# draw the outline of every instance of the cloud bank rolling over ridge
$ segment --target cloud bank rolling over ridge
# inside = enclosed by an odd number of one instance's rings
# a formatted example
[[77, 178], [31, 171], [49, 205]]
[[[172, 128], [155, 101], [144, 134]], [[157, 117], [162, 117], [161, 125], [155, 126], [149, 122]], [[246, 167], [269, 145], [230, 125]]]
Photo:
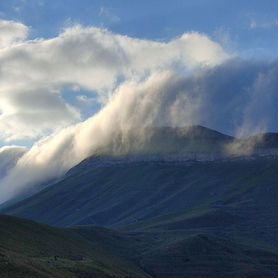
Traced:
[[[10, 170], [0, 184], [0, 203], [10, 199], [27, 187], [61, 175], [70, 168], [101, 149], [108, 153], [116, 154], [122, 151], [121, 147], [128, 146], [129, 134], [130, 130], [138, 130], [138, 146], [143, 143], [146, 135], [139, 132], [145, 127], [202, 125], [231, 134], [245, 136], [266, 130], [276, 130], [277, 124], [277, 78], [277, 62], [261, 61], [247, 61], [228, 53], [218, 44], [205, 35], [197, 33], [188, 33], [167, 42], [144, 40], [114, 34], [106, 30], [90, 27], [75, 26], [65, 30], [58, 36], [49, 40], [39, 39], [30, 41], [14, 40], [10, 47], [0, 48], [0, 128], [2, 139], [9, 143], [16, 139], [41, 137], [50, 132], [54, 133], [40, 140], [18, 160], [16, 166]], [[62, 92], [65, 87], [76, 88], [70, 92], [79, 98], [83, 90], [91, 91], [102, 105], [101, 110], [91, 117], [80, 123], [81, 112], [64, 98]], [[114, 139], [121, 137], [121, 144]]]
[[229, 57], [220, 46], [204, 35], [196, 33], [185, 34], [168, 42], [160, 42], [141, 40], [115, 34], [99, 28], [76, 26], [65, 30], [57, 37], [45, 40], [41, 39], [21, 42], [0, 50], [0, 108], [2, 112], [0, 126], [2, 140], [11, 141], [17, 139], [31, 138], [45, 134], [45, 131], [53, 130], [58, 127], [63, 127], [80, 120], [80, 111], [62, 99], [62, 91], [64, 87], [70, 87], [92, 91], [97, 94], [100, 101], [104, 103], [119, 84], [119, 80], [141, 79], [158, 70], [173, 68], [183, 70], [188, 70], [201, 64], [210, 65], [218, 64]]

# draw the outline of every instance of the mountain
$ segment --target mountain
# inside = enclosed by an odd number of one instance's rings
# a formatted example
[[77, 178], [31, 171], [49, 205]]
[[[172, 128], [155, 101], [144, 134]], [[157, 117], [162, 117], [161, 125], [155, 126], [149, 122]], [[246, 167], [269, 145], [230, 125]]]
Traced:
[[[153, 130], [147, 144], [141, 150], [140, 154], [135, 152], [110, 155], [104, 153], [89, 157], [71, 169], [60, 179], [51, 183], [48, 187], [22, 201], [2, 208], [1, 213], [29, 219], [43, 223], [34, 225], [65, 233], [63, 244], [67, 244], [68, 234], [80, 237], [88, 242], [87, 247], [94, 243], [98, 250], [106, 250], [100, 263], [103, 267], [101, 277], [108, 275], [123, 275], [109, 270], [109, 263], [114, 257], [121, 258], [119, 271], [128, 271], [131, 277], [141, 276], [167, 277], [277, 277], [277, 271], [277, 134], [262, 134], [242, 140], [236, 139], [206, 128], [197, 126], [186, 129], [179, 128], [175, 129], [164, 128]], [[232, 144], [237, 144], [236, 148], [252, 148], [252, 152], [248, 149], [248, 155], [236, 154], [229, 156], [224, 150]], [[91, 277], [90, 271], [85, 276], [82, 262], [75, 274], [82, 268], [80, 277]], [[37, 237], [40, 242], [47, 235]], [[60, 228], [50, 228], [44, 224], [55, 226]], [[88, 263], [95, 272], [94, 264]], [[12, 242], [18, 242], [15, 237]], [[96, 253], [90, 253], [93, 258]], [[80, 254], [74, 250], [73, 254]]]
[[273, 133], [269, 132], [270, 133], [264, 133], [255, 135], [248, 138], [247, 141], [256, 142], [256, 146], [257, 148], [266, 149], [264, 148], [273, 149], [277, 149], [278, 139], [277, 133]]
[[232, 240], [196, 233], [191, 235], [185, 234], [170, 236], [166, 233], [140, 233], [122, 232], [96, 227], [56, 228], [26, 220], [8, 216], [0, 215], [0, 272], [2, 278], [12, 278], [16, 277], [27, 278], [56, 278], [125, 277], [264, 277], [275, 277], [275, 270], [277, 257], [273, 250], [260, 247], [254, 248], [247, 244], [236, 243]]
[[94, 151], [94, 155], [105, 156], [125, 156], [164, 157], [172, 157], [170, 156], [181, 157], [194, 158], [197, 156], [207, 156], [220, 157], [225, 156], [226, 150], [225, 148], [226, 144], [232, 142], [234, 138], [230, 136], [221, 133], [202, 126], [189, 126], [185, 127], [151, 127], [132, 129], [123, 132], [115, 133], [110, 143], [103, 146]]
[[15, 215], [58, 226], [91, 225], [98, 225], [119, 228], [135, 223], [160, 216], [178, 213], [186, 213], [191, 210], [205, 210], [216, 209], [258, 221], [257, 210], [264, 216], [260, 221], [273, 221], [276, 207], [276, 186], [277, 178], [276, 169], [277, 161], [276, 157], [239, 158], [235, 159], [211, 161], [142, 161], [118, 160], [103, 157], [101, 158], [87, 160], [72, 169], [62, 180], [40, 192], [12, 206], [2, 210], [3, 213]]
[[1, 278], [13, 278], [17, 277], [26, 278], [40, 277], [45, 278], [51, 278], [98, 277], [148, 277], [150, 276], [132, 262], [120, 254], [121, 252], [117, 247], [108, 249], [107, 246], [113, 246], [115, 238], [119, 245], [127, 245], [129, 239], [124, 237], [121, 238], [116, 231], [110, 231], [99, 228], [90, 229], [89, 239], [81, 235], [81, 231], [77, 231], [72, 229], [60, 229], [36, 223], [32, 221], [1, 215], [0, 218], [0, 270]]
[[[187, 213], [192, 210], [196, 211], [216, 209], [251, 219], [257, 214], [256, 209], [263, 215], [270, 214], [269, 221], [273, 222], [276, 203], [275, 195], [277, 178], [276, 171], [277, 155], [273, 154], [253, 156], [223, 157], [216, 159], [210, 157], [199, 157], [203, 150], [211, 150], [211, 146], [218, 147], [226, 142], [231, 142], [233, 138], [203, 127], [197, 126], [185, 129], [179, 128], [174, 129], [166, 128], [155, 129], [152, 133], [149, 146], [157, 145], [161, 155], [136, 155], [114, 156], [103, 155], [90, 157], [68, 171], [65, 176], [42, 191], [20, 202], [2, 209], [2, 213], [20, 216], [56, 226], [93, 225], [98, 225], [117, 228], [122, 228], [135, 223], [166, 215]], [[178, 155], [169, 156], [164, 153], [174, 153], [173, 149], [169, 150], [168, 145], [174, 145], [177, 152], [179, 147], [187, 150], [199, 147], [199, 155], [194, 159]], [[268, 150], [274, 148], [277, 134], [260, 135], [260, 149]], [[258, 141], [257, 137], [251, 137], [245, 141]], [[261, 138], [267, 138], [264, 142]]]
[[[84, 160], [87, 161], [99, 161], [94, 158], [105, 158], [110, 157], [110, 160], [132, 161], [137, 160], [141, 161], [148, 160], [187, 160], [191, 159], [206, 160], [210, 160], [227, 156], [226, 144], [232, 144], [234, 138], [216, 131], [200, 126], [188, 126], [186, 127], [150, 127], [134, 129], [130, 129], [124, 133], [115, 133], [110, 143], [106, 144], [94, 151], [94, 155]], [[49, 178], [44, 176], [42, 180], [36, 184], [29, 184], [29, 186], [23, 187], [13, 199], [9, 200], [4, 204], [0, 204], [0, 208], [7, 207], [24, 199], [36, 193], [60, 180], [61, 176]], [[0, 154], [0, 169], [2, 159]], [[77, 166], [77, 171], [81, 170]]]
[[[213, 159], [226, 158], [232, 155], [239, 156], [243, 155], [268, 154], [277, 154], [278, 142], [278, 133], [261, 133], [247, 138], [239, 139], [219, 132], [202, 126], [198, 126], [174, 127], [160, 127], [137, 129], [132, 129], [123, 134], [119, 133], [115, 134], [113, 138], [113, 143], [96, 151], [95, 155], [104, 156], [135, 156], [157, 158], [170, 158], [175, 159], [179, 158], [188, 159], [209, 160]], [[233, 147], [238, 147], [237, 151], [233, 153]]]
[[227, 147], [228, 152], [229, 152], [234, 155], [267, 155], [271, 154], [274, 155], [278, 155], [278, 134], [276, 133], [259, 133], [261, 134], [254, 135], [249, 137], [245, 139], [234, 139], [233, 142], [228, 144]]

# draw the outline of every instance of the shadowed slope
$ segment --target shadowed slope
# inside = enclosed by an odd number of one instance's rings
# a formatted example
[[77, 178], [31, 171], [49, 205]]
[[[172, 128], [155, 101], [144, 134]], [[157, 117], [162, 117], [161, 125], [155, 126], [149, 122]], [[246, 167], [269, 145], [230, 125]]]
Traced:
[[224, 239], [214, 236], [197, 233], [189, 235], [185, 233], [179, 234], [150, 232], [144, 233], [120, 232], [103, 228], [94, 227], [56, 228], [21, 219], [8, 216], [0, 216], [0, 272], [2, 278], [15, 277], [29, 278], [66, 277], [72, 278], [111, 277], [233, 277], [275, 277], [277, 262], [276, 254], [266, 248], [254, 248], [244, 244], [236, 243], [229, 239]]
[[268, 224], [274, 225], [276, 202], [276, 158], [264, 158], [203, 162], [163, 162], [155, 161], [111, 163], [104, 159], [95, 164], [79, 165], [72, 173], [56, 184], [33, 196], [9, 208], [3, 210], [3, 212], [24, 217], [54, 225], [65, 226], [87, 224], [115, 227], [122, 227], [156, 217], [173, 213], [184, 213], [190, 210], [199, 208], [208, 209], [216, 207], [223, 209], [224, 214], [230, 213], [253, 220], [254, 224], [258, 222], [262, 226]]
[[67, 229], [60, 229], [40, 224], [27, 220], [0, 215], [0, 268], [1, 278], [8, 277], [50, 277], [72, 277], [111, 277], [114, 275], [121, 277], [129, 276], [136, 277], [148, 276], [134, 264], [118, 254], [117, 250], [109, 250], [114, 252], [113, 253], [106, 250], [102, 240], [107, 238], [106, 233], [109, 232], [102, 231], [101, 236], [94, 236], [98, 234], [97, 229], [92, 231], [90, 237], [92, 242], [83, 237], [73, 230]]

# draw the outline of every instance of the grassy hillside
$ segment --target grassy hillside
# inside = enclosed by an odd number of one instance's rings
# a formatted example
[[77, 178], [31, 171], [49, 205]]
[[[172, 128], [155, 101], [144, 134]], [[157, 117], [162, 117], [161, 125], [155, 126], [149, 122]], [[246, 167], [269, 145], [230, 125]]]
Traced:
[[70, 229], [63, 229], [55, 228], [45, 225], [36, 223], [32, 221], [1, 215], [0, 218], [0, 270], [1, 278], [9, 277], [13, 278], [18, 277], [24, 277], [28, 278], [37, 277], [62, 277], [110, 277], [114, 276], [123, 277], [131, 276], [134, 277], [148, 277], [142, 270], [130, 261], [119, 255], [116, 250], [109, 252], [103, 243], [106, 237], [105, 231], [101, 231], [101, 235], [95, 237], [94, 234], [100, 234], [97, 232], [92, 232], [90, 237], [92, 242]]
[[246, 218], [252, 225], [262, 229], [267, 225], [273, 228], [276, 224], [276, 209], [277, 175], [276, 171], [277, 159], [272, 157], [263, 158], [205, 162], [153, 162], [149, 161], [89, 167], [80, 166], [82, 170], [76, 171], [56, 184], [37, 194], [3, 211], [4, 212], [58, 226], [93, 225], [122, 228], [149, 220], [155, 225], [156, 221], [150, 220], [174, 214], [195, 213], [201, 210], [212, 220], [212, 209], [217, 210], [217, 219], [221, 218], [237, 219], [241, 221]]
[[233, 241], [203, 234], [195, 234], [184, 239], [176, 241], [166, 246], [162, 246], [148, 253], [143, 257], [141, 262], [148, 273], [161, 277], [167, 277], [171, 276], [178, 277], [265, 277], [272, 276], [277, 270], [277, 265], [275, 262], [276, 257], [272, 254], [264, 250], [257, 249], [253, 249], [245, 245], [238, 244]]
[[236, 243], [231, 240], [198, 233], [193, 235], [151, 232], [120, 232], [103, 228], [93, 227], [56, 228], [26, 220], [8, 216], [0, 216], [0, 268], [1, 278], [27, 277], [32, 278], [60, 278], [119, 277], [228, 277], [275, 277], [277, 265], [277, 257], [274, 252], [263, 248], [254, 248], [249, 245]]

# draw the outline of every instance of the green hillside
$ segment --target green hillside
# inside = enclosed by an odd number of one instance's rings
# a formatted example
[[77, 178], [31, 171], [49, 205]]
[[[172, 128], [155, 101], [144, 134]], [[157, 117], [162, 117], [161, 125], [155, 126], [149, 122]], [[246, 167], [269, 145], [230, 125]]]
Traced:
[[71, 229], [63, 229], [55, 228], [45, 225], [36, 223], [32, 221], [1, 215], [0, 218], [0, 270], [1, 278], [11, 278], [20, 277], [24, 278], [41, 277], [62, 277], [110, 277], [114, 276], [123, 277], [131, 276], [136, 277], [148, 277], [142, 270], [130, 261], [128, 261], [123, 257], [118, 255], [117, 250], [106, 250], [105, 245], [103, 242], [106, 238], [106, 234], [103, 230], [100, 237], [94, 237], [94, 233], [99, 234], [96, 232], [91, 232], [91, 238], [92, 242]]
[[229, 239], [197, 233], [189, 235], [185, 233], [168, 233], [148, 232], [142, 233], [122, 232], [95, 227], [56, 228], [26, 220], [2, 215], [0, 219], [0, 270], [1, 278], [13, 278], [17, 277], [36, 278], [60, 278], [119, 277], [235, 277], [275, 277], [277, 265], [277, 257], [274, 252], [265, 248], [255, 248], [245, 244], [241, 244]]
[[184, 215], [201, 211], [212, 219], [215, 209], [218, 218], [231, 218], [242, 223], [242, 219], [248, 219], [249, 227], [257, 226], [257, 230], [275, 226], [276, 209], [277, 175], [276, 169], [277, 159], [272, 157], [258, 157], [260, 158], [204, 162], [155, 162], [149, 161], [107, 165], [89, 166], [79, 165], [79, 170], [67, 176], [61, 181], [33, 196], [9, 208], [2, 210], [2, 212], [15, 215], [58, 226], [91, 225], [104, 226], [123, 229], [150, 220], [152, 226], [157, 225], [154, 219], [174, 214]]

